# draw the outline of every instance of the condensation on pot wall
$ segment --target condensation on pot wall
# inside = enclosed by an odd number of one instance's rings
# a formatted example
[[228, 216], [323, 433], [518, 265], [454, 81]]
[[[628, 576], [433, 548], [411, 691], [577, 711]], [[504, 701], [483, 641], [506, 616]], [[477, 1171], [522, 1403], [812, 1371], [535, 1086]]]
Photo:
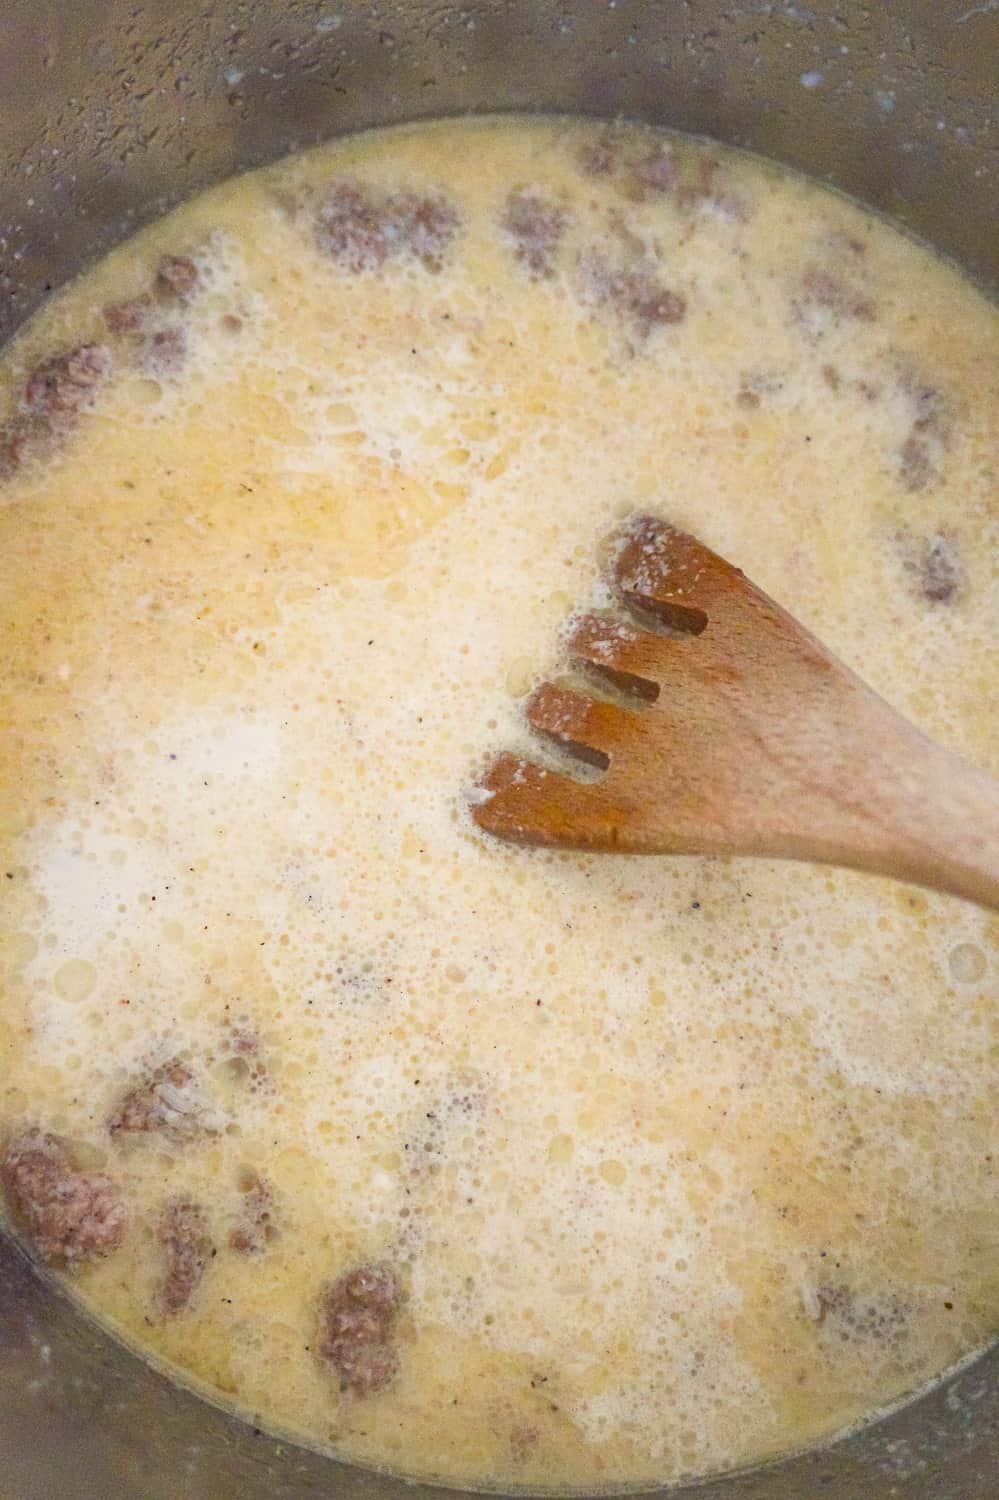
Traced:
[[901, 218], [987, 281], [999, 268], [986, 186], [999, 148], [999, 127], [990, 116], [990, 41], [998, 27], [994, 6], [923, 2], [906, 8], [848, 3], [834, 10], [760, 0], [751, 4], [622, 0], [608, 4], [489, 0], [460, 7], [406, 0], [394, 5], [336, 5], [310, 0], [285, 6], [178, 4], [164, 15], [93, 0], [59, 8], [12, 0], [6, 9], [0, 63], [5, 139], [0, 164], [0, 339], [10, 333], [48, 291], [87, 260], [164, 208], [223, 176], [347, 129], [470, 110], [526, 108], [642, 118], [708, 134], [786, 160]]

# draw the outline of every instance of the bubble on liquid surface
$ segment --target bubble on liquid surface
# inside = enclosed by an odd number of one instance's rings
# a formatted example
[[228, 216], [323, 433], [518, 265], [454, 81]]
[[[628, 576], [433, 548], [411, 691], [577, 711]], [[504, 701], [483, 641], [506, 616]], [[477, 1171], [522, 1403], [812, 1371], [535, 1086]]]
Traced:
[[963, 984], [977, 983], [984, 975], [986, 970], [986, 957], [982, 949], [972, 942], [963, 942], [951, 949], [948, 955], [948, 965], [954, 981]]

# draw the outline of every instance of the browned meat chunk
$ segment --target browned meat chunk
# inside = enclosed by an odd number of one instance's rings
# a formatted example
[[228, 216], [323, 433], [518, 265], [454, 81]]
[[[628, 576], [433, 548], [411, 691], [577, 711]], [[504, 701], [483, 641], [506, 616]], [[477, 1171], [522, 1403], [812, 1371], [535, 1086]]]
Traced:
[[752, 203], [743, 190], [733, 185], [722, 163], [708, 151], [682, 143], [647, 137], [639, 141], [627, 131], [623, 134], [606, 131], [582, 148], [579, 158], [581, 170], [591, 176], [613, 174], [615, 187], [625, 199], [640, 202], [650, 197], [668, 196], [676, 213], [684, 222], [685, 238], [695, 231], [701, 218], [708, 216], [741, 224], [751, 217]]
[[429, 269], [438, 270], [442, 264], [444, 256], [459, 226], [459, 217], [454, 207], [443, 196], [405, 194], [389, 199], [388, 207], [393, 228], [391, 236], [396, 253], [411, 253]]
[[107, 1174], [75, 1168], [67, 1147], [54, 1136], [33, 1129], [15, 1137], [9, 1143], [0, 1162], [0, 1178], [11, 1213], [23, 1223], [42, 1261], [71, 1268], [82, 1262], [105, 1257], [120, 1246], [126, 1225], [126, 1216], [117, 1187]]
[[110, 331], [117, 333], [141, 332], [148, 318], [152, 300], [148, 293], [129, 299], [107, 305], [104, 310], [104, 319]]
[[[670, 174], [667, 160], [657, 167], [649, 160], [646, 164], [646, 177], [638, 176], [645, 186], [656, 186], [659, 191], [675, 191], [676, 202], [681, 209], [692, 215], [706, 209], [724, 219], [735, 222], [744, 222], [750, 217], [751, 206], [743, 194], [730, 186], [718, 160], [712, 156], [704, 153], [697, 153], [683, 161], [679, 182], [675, 187], [668, 180]], [[649, 172], [658, 177], [658, 182], [648, 183]], [[661, 148], [662, 154], [667, 155], [666, 148]]]
[[32, 415], [56, 422], [68, 420], [92, 401], [98, 389], [111, 373], [112, 361], [110, 352], [104, 345], [84, 344], [44, 361], [31, 375], [25, 387], [24, 404]]
[[555, 204], [538, 193], [519, 189], [509, 193], [502, 218], [502, 227], [513, 242], [516, 257], [534, 279], [549, 278], [554, 274], [556, 254], [568, 221], [565, 212]]
[[911, 407], [915, 431], [925, 431], [933, 429], [949, 429], [949, 419], [945, 397], [940, 389], [911, 370], [905, 370], [900, 378], [899, 385]]
[[157, 1239], [166, 1248], [167, 1264], [166, 1274], [160, 1293], [160, 1300], [166, 1315], [175, 1316], [186, 1308], [200, 1283], [215, 1252], [206, 1217], [200, 1206], [185, 1199], [177, 1199], [167, 1205], [157, 1227]]
[[921, 538], [905, 535], [900, 538], [903, 564], [917, 594], [930, 604], [951, 604], [958, 598], [965, 584], [965, 571], [955, 544], [947, 535], [938, 532], [931, 537]]
[[643, 186], [657, 192], [665, 192], [672, 191], [678, 187], [681, 181], [680, 169], [671, 149], [665, 145], [660, 145], [639, 162], [636, 171], [639, 180]]
[[682, 296], [664, 286], [659, 279], [654, 263], [644, 260], [622, 267], [613, 267], [601, 252], [592, 249], [582, 257], [580, 265], [585, 295], [598, 306], [610, 308], [625, 320], [640, 338], [647, 338], [655, 327], [681, 322], [686, 314], [686, 302]]
[[430, 269], [438, 269], [459, 224], [458, 213], [444, 197], [409, 193], [381, 196], [357, 183], [347, 181], [338, 183], [318, 212], [316, 228], [317, 242], [322, 250], [349, 270], [356, 273], [375, 270], [391, 257], [411, 254]]
[[158, 265], [155, 283], [157, 292], [164, 297], [187, 301], [197, 289], [200, 279], [198, 268], [190, 257], [183, 255], [164, 255]]
[[107, 305], [104, 310], [104, 319], [110, 331], [120, 334], [139, 333], [145, 331], [155, 310], [155, 299], [163, 303], [189, 301], [199, 287], [201, 276], [196, 263], [187, 255], [166, 255], [160, 258], [151, 289], [129, 299]]
[[606, 127], [595, 139], [586, 143], [582, 148], [579, 155], [580, 167], [585, 174], [591, 176], [601, 176], [610, 173], [617, 164], [620, 148], [620, 140]]
[[898, 452], [898, 474], [903, 487], [911, 492], [917, 492], [932, 486], [939, 477], [939, 468], [951, 439], [953, 420], [950, 405], [941, 391], [911, 370], [905, 370], [898, 382], [912, 413], [912, 425]]
[[230, 1231], [228, 1241], [230, 1248], [240, 1254], [253, 1255], [261, 1253], [276, 1236], [277, 1232], [273, 1220], [273, 1196], [267, 1184], [254, 1172], [247, 1172], [239, 1184], [243, 1199], [240, 1223]]
[[318, 1349], [319, 1357], [337, 1372], [342, 1390], [364, 1396], [382, 1389], [395, 1375], [397, 1360], [391, 1341], [402, 1295], [391, 1268], [379, 1265], [366, 1265], [347, 1273], [338, 1280], [325, 1296], [321, 1311], [321, 1331]]
[[801, 289], [805, 302], [826, 310], [836, 316], [870, 322], [876, 318], [876, 307], [872, 300], [856, 290], [840, 279], [820, 269], [812, 268], [803, 273]]
[[236, 1027], [231, 1031], [230, 1048], [234, 1055], [245, 1057], [255, 1057], [259, 1054], [261, 1044], [259, 1035], [251, 1026], [244, 1024]]
[[185, 329], [177, 324], [161, 329], [144, 341], [141, 359], [143, 367], [150, 373], [156, 375], [166, 375], [173, 374], [180, 370], [185, 362], [187, 351], [187, 335]]
[[917, 492], [926, 488], [938, 478], [936, 468], [931, 455], [930, 444], [918, 432], [911, 432], [901, 445], [898, 455], [898, 473], [903, 487], [911, 492]]
[[359, 186], [344, 182], [335, 188], [319, 212], [317, 228], [317, 238], [321, 249], [354, 272], [377, 269], [390, 254], [388, 227], [383, 213], [379, 212], [374, 202]]
[[745, 410], [754, 410], [761, 406], [764, 399], [780, 394], [784, 387], [784, 381], [776, 373], [755, 369], [743, 371], [736, 397], [737, 404]]
[[186, 1136], [199, 1133], [206, 1128], [200, 1101], [193, 1088], [194, 1076], [187, 1064], [176, 1060], [160, 1067], [150, 1077], [127, 1094], [107, 1121], [110, 1132], [141, 1133], [166, 1132], [176, 1136]]

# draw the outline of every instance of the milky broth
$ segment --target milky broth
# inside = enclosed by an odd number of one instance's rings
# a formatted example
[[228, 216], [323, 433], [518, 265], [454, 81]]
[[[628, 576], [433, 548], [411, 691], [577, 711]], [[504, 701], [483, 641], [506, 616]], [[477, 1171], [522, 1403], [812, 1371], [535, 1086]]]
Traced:
[[[66, 1141], [78, 1171], [107, 1173], [128, 1214], [119, 1248], [72, 1270], [74, 1294], [121, 1333], [252, 1418], [364, 1462], [460, 1484], [551, 1489], [663, 1481], [760, 1459], [833, 1433], [919, 1386], [995, 1335], [999, 1297], [994, 1159], [999, 922], [977, 908], [876, 879], [797, 864], [569, 856], [504, 847], [479, 835], [468, 816], [468, 792], [491, 754], [531, 746], [520, 716], [524, 692], [559, 663], [559, 636], [572, 609], [599, 597], [598, 543], [621, 516], [640, 508], [669, 517], [733, 560], [929, 734], [995, 772], [998, 317], [956, 270], [829, 190], [721, 148], [632, 128], [517, 118], [419, 126], [343, 140], [213, 188], [119, 248], [41, 310], [0, 366], [0, 888], [0, 1142], [35, 1126]], [[342, 1382], [323, 1349], [323, 1299], [350, 1269], [375, 1263], [397, 1278], [389, 1380], [366, 1394]], [[179, 1309], [163, 1303], [165, 1203], [194, 1205], [213, 1252]], [[29, 372], [83, 342], [110, 355], [71, 413], [49, 382], [24, 405]], [[120, 1129], [121, 1102], [173, 1067], [166, 1126]], [[236, 1243], [257, 1182], [268, 1204], [251, 1254]], [[191, 257], [192, 285], [155, 283], [161, 255]]]

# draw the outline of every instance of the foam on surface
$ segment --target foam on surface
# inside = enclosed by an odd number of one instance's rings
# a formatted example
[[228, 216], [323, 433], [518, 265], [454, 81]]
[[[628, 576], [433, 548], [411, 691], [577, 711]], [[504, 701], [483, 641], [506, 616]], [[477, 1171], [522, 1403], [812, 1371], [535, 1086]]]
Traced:
[[[835, 195], [755, 162], [670, 137], [679, 182], [655, 191], [637, 170], [661, 138], [558, 121], [503, 121], [429, 126], [349, 140], [223, 185], [136, 238], [44, 310], [0, 365], [0, 410], [14, 409], [23, 375], [52, 350], [102, 334], [102, 305], [141, 291], [162, 251], [194, 254], [200, 292], [169, 315], [186, 329], [181, 367], [155, 376], [121, 344], [112, 381], [53, 451], [0, 484], [0, 1131], [35, 1121], [88, 1147], [124, 1182], [133, 1224], [121, 1253], [75, 1279], [80, 1296], [129, 1335], [253, 1415], [365, 1460], [454, 1482], [558, 1488], [659, 1481], [750, 1461], [837, 1430], [938, 1373], [995, 1331], [994, 1052], [998, 925], [975, 909], [875, 880], [796, 865], [564, 856], [504, 848], [475, 834], [465, 799], [487, 756], [528, 746], [517, 698], [558, 662], [559, 636], [572, 609], [601, 601], [599, 541], [629, 509], [655, 509], [734, 560], [932, 735], [994, 769], [995, 503], [997, 315], [954, 271]], [[406, 1282], [398, 1379], [375, 1398], [343, 1396], [313, 1356], [321, 1288], [365, 1259], [390, 1260]], [[436, 191], [455, 204], [461, 225], [438, 271], [396, 249], [377, 271], [353, 273], [316, 245], [315, 207], [345, 177], [387, 193]], [[108, 1139], [107, 1118], [135, 1079], [180, 1056], [192, 1066], [212, 1129], [196, 1139]], [[160, 1264], [152, 1227], [168, 1195], [204, 1202], [220, 1249], [187, 1313], [166, 1323], [151, 1311]], [[502, 225], [507, 194], [526, 185], [560, 205], [566, 222], [550, 275], [530, 275]], [[224, 1250], [248, 1167], [271, 1185], [278, 1235], [259, 1258]], [[961, 562], [951, 596], [927, 593], [923, 558], [940, 536]], [[684, 297], [687, 315], [668, 325], [635, 308], [648, 278]], [[612, 155], [608, 172], [585, 169], [596, 147]]]

